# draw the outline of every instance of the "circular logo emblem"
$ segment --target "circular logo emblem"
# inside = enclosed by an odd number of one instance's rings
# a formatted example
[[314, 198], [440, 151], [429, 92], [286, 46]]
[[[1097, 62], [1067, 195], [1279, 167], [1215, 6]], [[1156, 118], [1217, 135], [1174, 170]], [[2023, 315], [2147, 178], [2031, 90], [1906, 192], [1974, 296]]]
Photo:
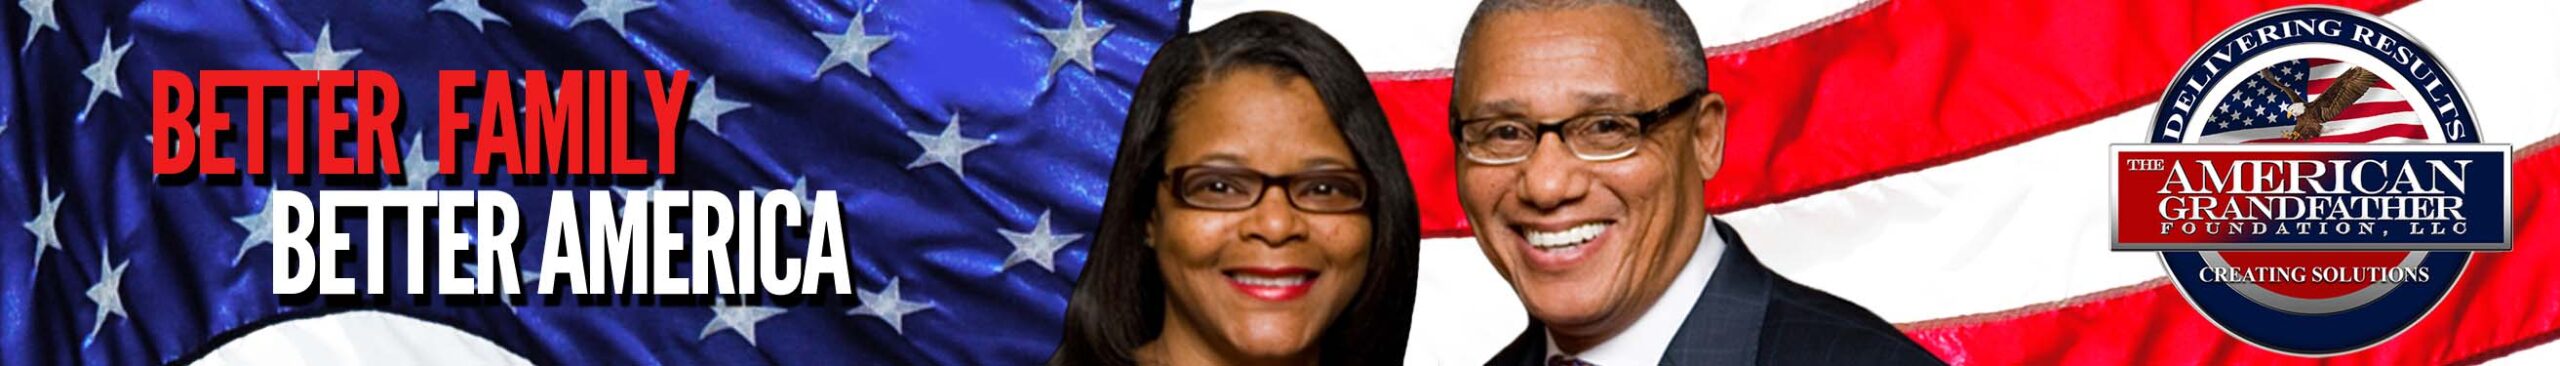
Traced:
[[2457, 83], [2433, 54], [2398, 29], [2367, 13], [2329, 6], [2297, 6], [2252, 17], [2214, 37], [2185, 64], [2168, 87], [2147, 133], [2150, 144], [2117, 145], [2115, 175], [2116, 250], [2157, 252], [2184, 295], [2207, 318], [2237, 338], [2276, 352], [2307, 356], [2339, 355], [2375, 345], [2403, 332], [2431, 311], [2461, 275], [2473, 250], [2505, 250], [2510, 243], [2508, 147], [2480, 144], [2472, 112]]

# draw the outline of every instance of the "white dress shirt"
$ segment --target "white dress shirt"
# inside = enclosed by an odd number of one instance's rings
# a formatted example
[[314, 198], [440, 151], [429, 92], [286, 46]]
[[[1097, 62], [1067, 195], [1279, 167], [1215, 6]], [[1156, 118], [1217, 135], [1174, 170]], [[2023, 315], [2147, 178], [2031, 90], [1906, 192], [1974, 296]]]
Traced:
[[1551, 331], [1547, 335], [1547, 353], [1550, 357], [1558, 355], [1568, 356], [1593, 365], [1612, 366], [1657, 365], [1665, 353], [1710, 279], [1725, 248], [1710, 218], [1692, 255], [1669, 286], [1636, 321], [1620, 333], [1576, 355], [1559, 349]]

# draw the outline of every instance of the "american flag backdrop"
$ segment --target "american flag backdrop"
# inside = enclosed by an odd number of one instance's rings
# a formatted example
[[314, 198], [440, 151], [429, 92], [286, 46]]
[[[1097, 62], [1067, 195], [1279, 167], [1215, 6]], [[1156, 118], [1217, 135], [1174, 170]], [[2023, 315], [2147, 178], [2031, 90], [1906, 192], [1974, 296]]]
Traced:
[[[2250, 143], [2289, 142], [2282, 136], [2297, 123], [2288, 110], [2293, 106], [2319, 100], [2340, 77], [2357, 66], [2335, 60], [2314, 58], [2280, 62], [2265, 68], [2265, 78], [2247, 74], [2236, 75], [2247, 78], [2220, 103], [2203, 129], [2201, 141], [2207, 143]], [[2306, 142], [2365, 143], [2389, 143], [2425, 141], [2429, 136], [2415, 111], [2402, 94], [2386, 81], [2372, 83], [2357, 100], [2323, 123], [2323, 134]]]
[[[2517, 364], [2547, 364], [2560, 355], [2560, 275], [2560, 215], [2560, 154], [2549, 148], [2560, 131], [2560, 71], [2560, 4], [2490, 0], [2180, 1], [1735, 0], [1682, 2], [1705, 44], [1710, 87], [1729, 105], [1722, 167], [1705, 185], [1710, 213], [1734, 226], [1756, 255], [1777, 273], [1865, 306], [1947, 361], [1958, 364], [2464, 364], [2518, 357]], [[2204, 319], [2170, 283], [2155, 253], [2109, 252], [2107, 145], [2140, 142], [2178, 67], [2214, 36], [2249, 16], [2304, 3], [2322, 3], [2378, 14], [2434, 53], [2472, 101], [2482, 141], [2516, 146], [2515, 251], [2474, 254], [2474, 264], [2434, 312], [2397, 338], [2361, 352], [2319, 359], [2290, 356], [2244, 344]], [[1250, 9], [1279, 9], [1304, 16], [1342, 38], [1368, 72], [1399, 135], [1420, 197], [1426, 235], [1410, 364], [1478, 364], [1517, 336], [1527, 319], [1475, 244], [1454, 194], [1456, 158], [1444, 131], [1456, 42], [1472, 5], [1466, 1], [1383, 2], [1354, 0], [1250, 1], [1200, 1], [1192, 17], [1207, 20]], [[2414, 123], [2383, 108], [2416, 94], [2383, 82], [2328, 124], [2324, 138], [2355, 138], [2358, 127]], [[2314, 60], [2287, 65], [2283, 83], [2315, 95], [2345, 67]]]
[[[540, 364], [1026, 364], [1045, 360], [1059, 334], [1066, 294], [1083, 265], [1083, 235], [1091, 233], [1129, 92], [1157, 45], [1178, 31], [1185, 4], [1177, 1], [511, 1], [26, 1], [4, 17], [11, 49], [0, 61], [12, 76], [0, 91], [1, 184], [16, 188], [0, 194], [10, 231], [0, 241], [0, 365], [153, 364], [208, 356], [214, 347], [272, 325], [366, 309], [447, 325]], [[511, 191], [530, 227], [546, 222], [551, 190], [835, 190], [842, 201], [856, 295], [794, 304], [681, 304], [586, 306], [540, 296], [501, 303], [417, 305], [411, 297], [355, 305], [281, 304], [270, 292], [271, 248], [264, 213], [270, 190], [420, 189]], [[640, 100], [640, 70], [687, 70], [693, 76], [679, 138], [681, 174], [639, 181], [470, 179], [412, 175], [351, 183], [283, 177], [157, 184], [148, 170], [151, 72], [218, 69], [381, 69], [399, 80], [408, 120], [398, 130], [405, 166], [432, 168], [437, 70], [586, 70], [631, 70], [635, 156], [654, 155], [653, 110]], [[312, 336], [276, 351], [325, 349], [387, 336], [363, 332]], [[252, 135], [282, 154], [285, 127], [276, 121]], [[539, 245], [519, 245], [519, 272], [539, 268]], [[405, 274], [405, 254], [393, 244], [389, 271]], [[408, 235], [400, 223], [379, 217], [394, 242]], [[780, 252], [796, 258], [803, 243], [793, 239]], [[477, 118], [478, 98], [456, 106]], [[361, 252], [366, 228], [350, 223]], [[360, 260], [341, 269], [361, 279]], [[236, 98], [220, 108], [240, 114]], [[406, 276], [391, 276], [396, 295]], [[234, 140], [224, 154], [241, 156]]]

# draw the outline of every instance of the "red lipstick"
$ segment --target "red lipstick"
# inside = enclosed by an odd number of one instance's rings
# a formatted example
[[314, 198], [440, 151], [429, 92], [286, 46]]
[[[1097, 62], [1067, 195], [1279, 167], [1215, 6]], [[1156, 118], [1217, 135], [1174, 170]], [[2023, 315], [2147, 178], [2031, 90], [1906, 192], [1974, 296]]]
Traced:
[[1310, 269], [1298, 267], [1255, 267], [1253, 268], [1235, 268], [1224, 271], [1231, 286], [1241, 292], [1251, 297], [1266, 301], [1288, 301], [1301, 297], [1310, 291], [1319, 273]]

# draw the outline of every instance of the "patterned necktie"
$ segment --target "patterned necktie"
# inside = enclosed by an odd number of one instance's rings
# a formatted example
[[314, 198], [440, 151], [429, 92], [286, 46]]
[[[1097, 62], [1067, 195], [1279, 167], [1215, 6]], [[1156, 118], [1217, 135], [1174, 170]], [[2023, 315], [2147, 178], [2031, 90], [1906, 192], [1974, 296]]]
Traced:
[[1596, 365], [1571, 357], [1563, 355], [1551, 355], [1546, 364], [1548, 366], [1596, 366]]

